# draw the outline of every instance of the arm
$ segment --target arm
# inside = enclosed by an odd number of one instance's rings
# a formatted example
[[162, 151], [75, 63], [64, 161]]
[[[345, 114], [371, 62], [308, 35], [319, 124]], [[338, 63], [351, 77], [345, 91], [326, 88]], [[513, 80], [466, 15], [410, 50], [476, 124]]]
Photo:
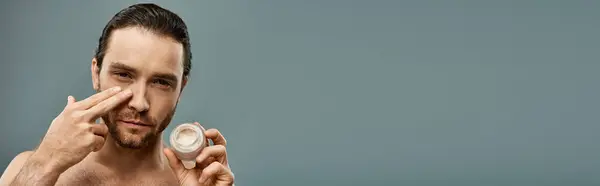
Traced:
[[36, 150], [32, 152], [25, 152], [16, 156], [10, 164], [0, 179], [0, 186], [19, 185], [54, 185], [57, 181], [60, 175], [69, 168], [83, 160], [90, 152], [100, 150], [104, 144], [108, 131], [106, 124], [96, 124], [95, 120], [108, 112], [130, 98], [133, 94], [131, 90], [121, 91], [121, 87], [117, 86], [93, 95], [81, 101], [76, 102], [74, 97], [68, 95], [67, 104], [64, 109], [52, 122], [42, 141]]
[[54, 185], [62, 172], [58, 170], [48, 161], [38, 157], [34, 155], [36, 153], [31, 151], [26, 151], [16, 156], [11, 162], [0, 179], [0, 186], [25, 185]]

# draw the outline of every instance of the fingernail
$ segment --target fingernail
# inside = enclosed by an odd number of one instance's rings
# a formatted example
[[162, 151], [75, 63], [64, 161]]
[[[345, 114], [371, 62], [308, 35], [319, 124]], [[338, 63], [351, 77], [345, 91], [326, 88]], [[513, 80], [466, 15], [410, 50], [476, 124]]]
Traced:
[[129, 89], [128, 89], [124, 91], [123, 94], [125, 96], [131, 96], [132, 95], [132, 91]]
[[117, 86], [110, 89], [112, 90], [110, 91], [117, 92], [121, 90], [121, 87], [120, 86]]

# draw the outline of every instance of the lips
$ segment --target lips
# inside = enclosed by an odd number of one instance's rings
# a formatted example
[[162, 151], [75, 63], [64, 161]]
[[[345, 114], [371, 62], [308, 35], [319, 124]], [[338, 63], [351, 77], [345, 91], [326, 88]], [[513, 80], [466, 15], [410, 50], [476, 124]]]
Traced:
[[126, 124], [133, 125], [142, 126], [151, 127], [152, 125], [145, 123], [141, 121], [135, 120], [118, 120], [118, 121]]

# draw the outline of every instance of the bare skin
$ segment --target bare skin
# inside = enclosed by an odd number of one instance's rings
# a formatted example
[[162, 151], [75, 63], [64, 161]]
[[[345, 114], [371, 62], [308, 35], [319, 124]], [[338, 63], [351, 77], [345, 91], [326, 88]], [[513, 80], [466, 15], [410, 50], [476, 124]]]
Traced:
[[[198, 165], [192, 170], [184, 169], [181, 163], [170, 149], [166, 148], [162, 141], [162, 133], [170, 121], [187, 80], [183, 75], [183, 52], [182, 45], [171, 39], [137, 27], [129, 27], [116, 30], [112, 33], [107, 52], [100, 69], [95, 57], [92, 61], [91, 67], [93, 86], [99, 93], [79, 101], [69, 95], [64, 111], [54, 119], [38, 148], [34, 150], [21, 153], [13, 159], [0, 179], [0, 186], [9, 185], [193, 185], [233, 185], [234, 178], [227, 161], [226, 140], [217, 129], [205, 130], [205, 136], [213, 141], [215, 145], [204, 148], [196, 159]], [[100, 118], [105, 122], [98, 124], [94, 121]]]

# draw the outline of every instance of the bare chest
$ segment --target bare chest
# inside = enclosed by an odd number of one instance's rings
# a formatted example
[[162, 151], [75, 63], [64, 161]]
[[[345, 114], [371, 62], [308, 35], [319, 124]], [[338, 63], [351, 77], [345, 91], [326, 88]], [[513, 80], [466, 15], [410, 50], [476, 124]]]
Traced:
[[115, 186], [128, 185], [135, 186], [150, 185], [163, 186], [178, 185], [178, 183], [174, 176], [168, 172], [158, 172], [143, 174], [134, 172], [125, 174], [115, 174], [110, 171], [101, 169], [95, 169], [91, 167], [73, 167], [62, 174], [55, 185], [62, 186], [88, 185], [91, 186]]

